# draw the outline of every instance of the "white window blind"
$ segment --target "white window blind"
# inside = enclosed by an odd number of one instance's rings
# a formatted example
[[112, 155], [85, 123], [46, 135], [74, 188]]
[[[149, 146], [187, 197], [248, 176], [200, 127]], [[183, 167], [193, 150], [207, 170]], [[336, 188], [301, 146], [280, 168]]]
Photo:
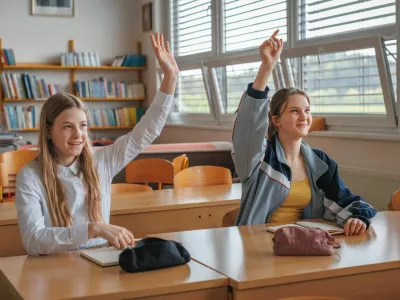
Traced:
[[325, 54], [304, 56], [302, 59], [303, 75], [302, 82], [303, 89], [309, 94], [312, 105], [312, 110], [314, 113], [335, 114], [346, 115], [344, 114], [378, 115], [386, 114], [386, 110], [374, 47], [369, 49], [355, 50]]
[[395, 23], [396, 19], [395, 12], [396, 14], [395, 0], [299, 0], [299, 39], [305, 39], [365, 29]]
[[173, 110], [171, 110], [175, 113], [188, 114], [192, 113], [201, 114], [210, 114], [210, 109], [206, 92], [204, 84], [203, 77], [201, 69], [194, 69], [192, 70], [180, 71], [176, 89]]
[[264, 40], [268, 38], [273, 31], [278, 28], [280, 29], [280, 37], [285, 41], [287, 37], [286, 12], [286, 0], [265, 1], [255, 0], [225, 0], [224, 5], [224, 10], [223, 23], [224, 27], [223, 32], [224, 50], [228, 52], [242, 49], [258, 47]]
[[[257, 74], [260, 62], [256, 62], [252, 63], [240, 64], [235, 65], [231, 65], [220, 67], [215, 68], [221, 98], [222, 102], [222, 113], [226, 114], [230, 114], [234, 113], [237, 109], [240, 101], [243, 94], [246, 90], [249, 83], [253, 82]], [[268, 82], [268, 87], [270, 88], [269, 97], [271, 98], [275, 91], [275, 89], [272, 74]]]
[[212, 33], [211, 10], [211, 0], [171, 0], [171, 30], [172, 48], [175, 56], [184, 56], [199, 53], [212, 51]]

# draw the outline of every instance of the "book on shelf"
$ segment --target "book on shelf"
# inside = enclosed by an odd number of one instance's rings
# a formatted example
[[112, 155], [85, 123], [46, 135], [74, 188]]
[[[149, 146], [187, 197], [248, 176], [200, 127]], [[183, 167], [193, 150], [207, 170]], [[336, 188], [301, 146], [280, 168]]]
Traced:
[[91, 127], [114, 126], [117, 127], [125, 127], [134, 126], [141, 119], [145, 112], [144, 108], [127, 107], [122, 108], [92, 108], [88, 109], [88, 126]]
[[16, 130], [32, 128], [36, 128], [38, 124], [37, 125], [38, 116], [36, 115], [36, 111], [35, 106], [31, 105], [27, 107], [20, 105], [12, 106], [14, 105], [4, 105], [4, 111], [6, 119], [7, 126], [9, 130]]
[[145, 55], [137, 54], [125, 54], [127, 55], [120, 56], [116, 56], [113, 62], [112, 61], [112, 66], [132, 67], [141, 67], [145, 66], [146, 61], [146, 57]]
[[61, 65], [64, 66], [85, 66], [96, 67], [101, 66], [100, 60], [98, 52], [66, 52], [61, 55]]
[[75, 81], [74, 85], [77, 96], [83, 98], [145, 98], [145, 92], [144, 85], [140, 83], [128, 83], [125, 81], [111, 81], [107, 80], [103, 77], [99, 77], [101, 78], [89, 81]]
[[39, 79], [35, 76], [25, 73], [20, 74], [10, 73], [3, 73], [0, 75], [1, 85], [2, 83], [5, 98], [10, 99], [45, 99], [59, 92], [60, 92], [60, 86], [53, 84], [47, 84], [44, 79]]
[[292, 224], [287, 224], [267, 227], [266, 231], [274, 232], [280, 228], [285, 227], [300, 227], [312, 229], [322, 229], [327, 231], [332, 235], [344, 233], [344, 229], [341, 227], [331, 224], [318, 222], [304, 221], [300, 221]]
[[13, 49], [6, 49], [2, 48], [4, 49], [0, 49], [0, 61], [5, 65], [16, 65], [16, 62], [14, 53]]

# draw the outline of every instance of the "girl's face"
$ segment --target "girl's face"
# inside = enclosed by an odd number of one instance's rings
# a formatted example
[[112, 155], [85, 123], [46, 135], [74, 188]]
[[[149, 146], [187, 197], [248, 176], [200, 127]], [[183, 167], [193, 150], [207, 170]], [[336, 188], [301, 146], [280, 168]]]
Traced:
[[308, 134], [309, 129], [312, 123], [312, 116], [310, 110], [310, 106], [307, 100], [307, 98], [302, 95], [296, 94], [289, 97], [279, 117], [273, 117], [273, 122], [278, 128], [279, 134], [287, 136], [296, 139], [304, 137]]
[[87, 140], [88, 133], [87, 130], [87, 121], [85, 112], [78, 108], [69, 108], [71, 109], [64, 110], [55, 120], [50, 130], [51, 139], [57, 155], [57, 163], [66, 166], [71, 165], [80, 154]]

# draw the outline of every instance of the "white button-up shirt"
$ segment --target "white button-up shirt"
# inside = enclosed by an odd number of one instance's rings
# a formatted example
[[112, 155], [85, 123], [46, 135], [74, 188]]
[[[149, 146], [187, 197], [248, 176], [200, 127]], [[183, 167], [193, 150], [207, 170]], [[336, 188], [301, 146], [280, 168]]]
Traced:
[[[79, 173], [77, 161], [68, 167], [58, 165], [58, 177], [63, 185], [64, 191], [73, 219], [73, 225], [69, 227], [52, 227], [52, 223], [47, 206], [47, 194], [40, 176], [39, 164], [36, 160], [26, 165], [18, 174], [16, 181], [16, 195], [15, 202], [18, 214], [18, 223], [24, 248], [31, 255], [46, 254], [75, 249], [92, 247], [107, 242], [100, 238], [88, 239], [88, 220], [85, 210], [85, 201], [86, 191], [82, 177]], [[142, 118], [130, 133], [117, 139], [114, 144], [100, 148], [93, 152], [100, 182], [100, 186], [102, 213], [104, 220], [109, 224], [110, 217], [111, 183], [114, 176], [119, 172], [159, 135], [164, 125], [174, 97], [158, 91], [153, 102]]]

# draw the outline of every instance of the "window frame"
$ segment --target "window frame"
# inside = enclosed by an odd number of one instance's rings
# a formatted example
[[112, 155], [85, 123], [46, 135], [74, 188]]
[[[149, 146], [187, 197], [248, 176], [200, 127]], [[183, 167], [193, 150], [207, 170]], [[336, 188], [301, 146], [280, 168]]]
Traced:
[[376, 36], [374, 37], [367, 37], [354, 40], [350, 40], [345, 43], [339, 41], [323, 44], [311, 45], [289, 49], [282, 51], [281, 58], [286, 86], [294, 86], [294, 80], [291, 74], [291, 70], [288, 61], [292, 58], [303, 57], [309, 55], [317, 55], [323, 53], [329, 53], [374, 48], [376, 56], [377, 64], [386, 111], [386, 116], [375, 115], [345, 114], [347, 115], [321, 113], [316, 115], [325, 117], [327, 125], [357, 127], [364, 126], [388, 128], [393, 128], [397, 127], [397, 122], [395, 114], [394, 99], [393, 91], [389, 83], [390, 72], [386, 55], [383, 48], [383, 38]]
[[[288, 82], [288, 74], [289, 70], [283, 59], [294, 52], [298, 53], [309, 47], [336, 47], [329, 45], [339, 43], [356, 46], [351, 49], [346, 47], [343, 51], [360, 49], [359, 41], [371, 39], [379, 40], [379, 47], [376, 40], [374, 46], [377, 56], [378, 69], [386, 111], [386, 115], [379, 116], [363, 115], [337, 115], [317, 114], [326, 118], [328, 129], [337, 130], [384, 131], [396, 131], [400, 134], [400, 126], [397, 125], [400, 108], [400, 100], [394, 99], [393, 90], [389, 85], [390, 70], [386, 54], [383, 47], [382, 37], [392, 36], [397, 39], [397, 53], [400, 53], [400, 1], [396, 1], [396, 23], [342, 33], [310, 38], [302, 40], [299, 39], [299, 0], [287, 0], [287, 36], [281, 58], [282, 63], [280, 72], [275, 68], [273, 73], [276, 90], [283, 86], [276, 83], [283, 77], [286, 86]], [[175, 57], [180, 70], [189, 70], [191, 65], [202, 69], [206, 92], [210, 109], [210, 114], [182, 114], [176, 113], [169, 121], [174, 121], [170, 124], [184, 124], [203, 123], [220, 126], [233, 123], [233, 114], [223, 114], [223, 108], [217, 80], [211, 69], [220, 66], [259, 61], [258, 48], [244, 49], [235, 51], [223, 52], [224, 35], [223, 24], [224, 0], [211, 0], [212, 40], [212, 51], [204, 53]], [[167, 25], [167, 35], [171, 40], [171, 25], [173, 21], [173, 17], [170, 13], [173, 0], [168, 2]], [[397, 94], [400, 98], [400, 62], [396, 62]]]

